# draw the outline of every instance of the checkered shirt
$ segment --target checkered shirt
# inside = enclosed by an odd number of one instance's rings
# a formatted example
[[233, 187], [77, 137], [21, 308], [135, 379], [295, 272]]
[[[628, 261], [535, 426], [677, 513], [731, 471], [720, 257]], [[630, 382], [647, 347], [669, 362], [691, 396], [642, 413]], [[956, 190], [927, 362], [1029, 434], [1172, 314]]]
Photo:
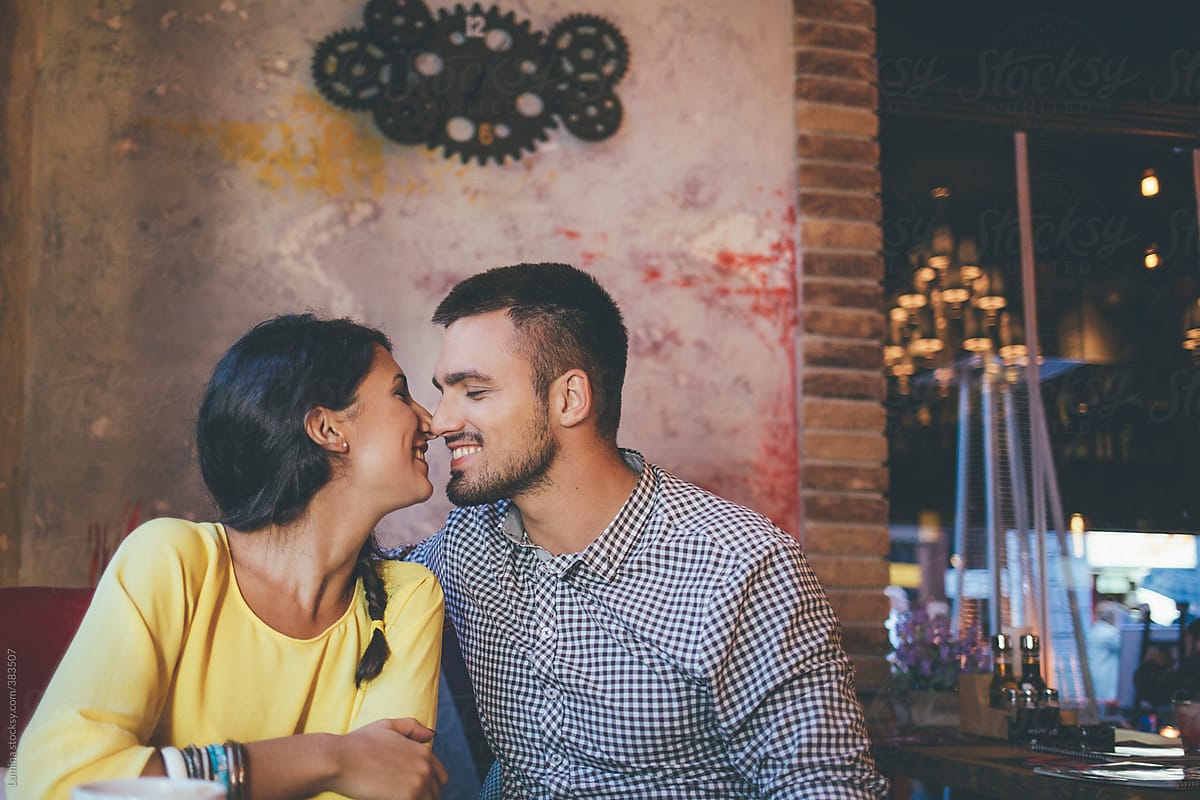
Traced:
[[875, 770], [838, 623], [797, 542], [759, 514], [711, 495], [626, 451], [625, 458], [641, 475], [637, 486], [605, 531], [581, 553], [555, 556], [528, 541], [518, 509], [507, 501], [454, 510], [445, 527], [407, 556], [428, 566], [440, 579], [477, 696], [481, 721], [502, 768], [506, 798], [877, 798], [885, 795], [887, 783]]

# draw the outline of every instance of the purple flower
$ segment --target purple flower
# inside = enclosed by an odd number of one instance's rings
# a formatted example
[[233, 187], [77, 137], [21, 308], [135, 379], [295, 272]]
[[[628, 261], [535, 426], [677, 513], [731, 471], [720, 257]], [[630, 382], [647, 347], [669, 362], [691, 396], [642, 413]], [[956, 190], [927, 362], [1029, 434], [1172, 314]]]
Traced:
[[965, 673], [986, 673], [991, 671], [991, 650], [979, 624], [972, 625], [959, 635], [955, 634], [947, 617], [940, 615], [932, 617], [922, 608], [901, 616], [895, 631], [900, 645], [888, 656], [894, 681], [901, 688], [920, 689], [953, 690], [957, 688], [958, 675]]

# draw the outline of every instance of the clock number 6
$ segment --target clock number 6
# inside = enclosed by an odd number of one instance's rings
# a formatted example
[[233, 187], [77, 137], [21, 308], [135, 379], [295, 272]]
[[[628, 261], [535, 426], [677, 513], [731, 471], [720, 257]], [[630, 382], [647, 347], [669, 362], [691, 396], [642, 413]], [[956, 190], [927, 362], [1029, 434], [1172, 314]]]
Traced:
[[491, 123], [482, 123], [479, 128], [478, 137], [480, 144], [487, 146], [491, 145], [494, 141], [494, 133]]
[[469, 38], [483, 38], [485, 35], [486, 18], [481, 15], [469, 15], [466, 17], [465, 36]]

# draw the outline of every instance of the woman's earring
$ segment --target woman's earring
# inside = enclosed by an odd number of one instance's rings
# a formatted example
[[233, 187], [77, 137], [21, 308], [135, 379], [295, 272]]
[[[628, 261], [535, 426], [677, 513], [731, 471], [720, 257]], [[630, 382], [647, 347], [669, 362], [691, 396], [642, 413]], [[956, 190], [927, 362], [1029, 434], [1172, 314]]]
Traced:
[[349, 449], [349, 445], [347, 441], [343, 440], [342, 443], [342, 447], [343, 451], [347, 451]]

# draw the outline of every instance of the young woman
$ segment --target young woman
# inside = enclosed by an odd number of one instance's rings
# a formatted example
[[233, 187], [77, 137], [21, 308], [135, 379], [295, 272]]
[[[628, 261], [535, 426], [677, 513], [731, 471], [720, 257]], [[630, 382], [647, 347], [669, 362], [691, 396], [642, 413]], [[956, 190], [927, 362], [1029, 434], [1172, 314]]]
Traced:
[[425, 459], [431, 415], [416, 403], [382, 333], [350, 322], [296, 314], [265, 321], [243, 336], [219, 361], [202, 400], [196, 434], [201, 473], [222, 517], [217, 524], [158, 518], [128, 536], [99, 582], [92, 604], [19, 744], [8, 796], [20, 800], [67, 800], [72, 787], [87, 781], [140, 775], [207, 776], [226, 783], [230, 797], [260, 800], [330, 794], [360, 799], [435, 798], [447, 775], [428, 748], [436, 712], [443, 597], [435, 578], [421, 565], [376, 560], [375, 526], [387, 512], [428, 499], [432, 491]]

